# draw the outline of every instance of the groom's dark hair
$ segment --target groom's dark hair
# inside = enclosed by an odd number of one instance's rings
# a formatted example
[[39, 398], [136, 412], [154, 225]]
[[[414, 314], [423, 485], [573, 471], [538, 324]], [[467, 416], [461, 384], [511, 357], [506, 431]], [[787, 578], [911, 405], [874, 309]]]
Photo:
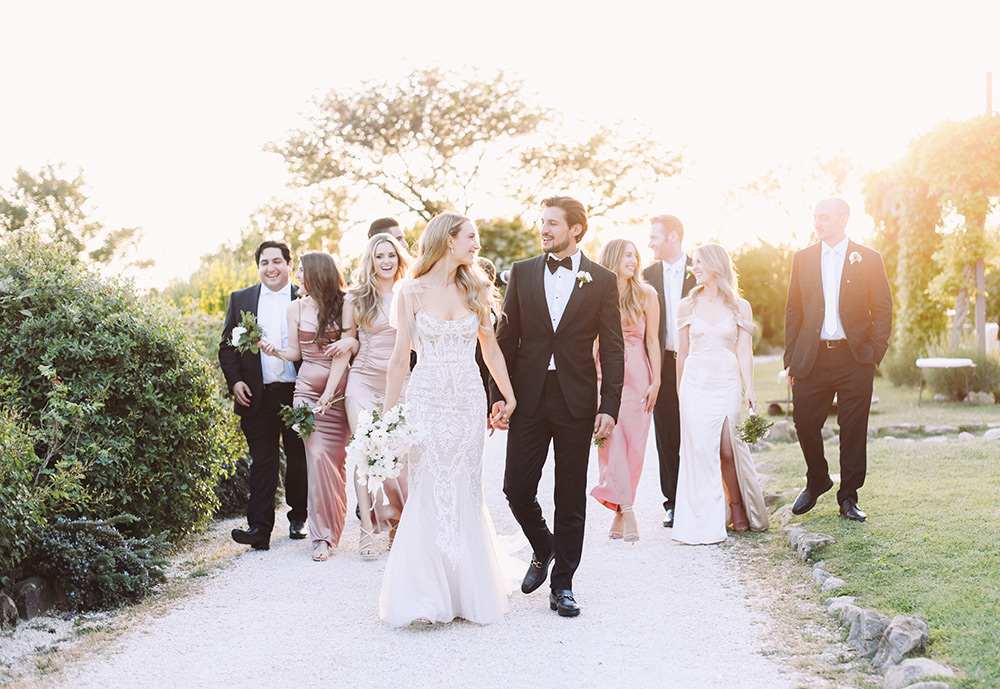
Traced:
[[579, 236], [575, 237], [578, 243], [582, 240], [588, 228], [587, 221], [587, 213], [585, 208], [582, 203], [571, 197], [565, 196], [555, 196], [543, 199], [542, 204], [543, 207], [556, 207], [563, 210], [566, 218], [567, 223], [570, 228], [578, 224], [583, 228]]
[[270, 248], [276, 248], [280, 250], [286, 262], [291, 262], [291, 255], [290, 250], [287, 244], [283, 242], [271, 240], [265, 240], [257, 248], [255, 252], [255, 262], [259, 267], [260, 257], [264, 250]]

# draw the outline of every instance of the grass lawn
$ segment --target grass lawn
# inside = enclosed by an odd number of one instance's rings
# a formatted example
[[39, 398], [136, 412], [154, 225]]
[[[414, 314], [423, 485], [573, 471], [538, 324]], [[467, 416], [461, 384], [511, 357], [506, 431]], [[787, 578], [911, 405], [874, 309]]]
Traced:
[[[870, 515], [867, 523], [859, 524], [839, 519], [833, 491], [821, 497], [816, 509], [794, 521], [808, 530], [830, 534], [838, 541], [822, 554], [828, 569], [849, 583], [840, 593], [858, 596], [857, 604], [889, 614], [919, 614], [927, 619], [930, 630], [929, 655], [959, 670], [963, 675], [952, 687], [983, 689], [1000, 687], [1000, 442], [978, 440], [938, 442], [875, 440], [869, 443], [868, 479], [860, 495], [862, 508]], [[1000, 426], [1000, 405], [969, 405], [957, 402], [916, 404], [916, 389], [896, 389], [883, 379], [875, 380], [879, 406], [870, 421], [872, 427], [902, 422], [921, 424], [942, 423], [957, 426], [973, 424]], [[777, 446], [756, 456], [759, 462], [773, 465], [767, 472], [776, 479], [766, 488], [779, 492], [804, 485], [805, 465], [797, 445]], [[780, 362], [765, 362], [757, 366], [757, 390], [760, 400], [785, 396], [777, 381]], [[838, 472], [838, 447], [826, 444], [832, 474]], [[788, 548], [777, 527], [768, 534], [774, 548]]]

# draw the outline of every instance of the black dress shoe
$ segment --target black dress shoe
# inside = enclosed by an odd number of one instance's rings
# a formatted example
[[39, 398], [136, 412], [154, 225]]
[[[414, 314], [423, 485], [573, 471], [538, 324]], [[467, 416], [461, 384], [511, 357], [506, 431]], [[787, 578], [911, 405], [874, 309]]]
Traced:
[[289, 526], [289, 537], [292, 539], [304, 539], [307, 537], [307, 533], [304, 522], [300, 520], [291, 520]]
[[663, 520], [663, 527], [673, 527], [674, 523], [674, 507], [667, 507], [665, 512], [665, 516]]
[[529, 594], [536, 590], [546, 580], [548, 573], [548, 568], [554, 557], [554, 550], [545, 559], [540, 560], [534, 555], [522, 583], [521, 589], [523, 593]]
[[231, 535], [234, 541], [241, 544], [249, 545], [256, 550], [269, 550], [269, 536], [262, 531], [257, 527], [253, 527], [247, 530], [237, 529], [232, 530]]
[[862, 522], [866, 521], [867, 517], [866, 513], [859, 509], [856, 501], [848, 499], [842, 502], [840, 506], [840, 516], [850, 520]]
[[794, 503], [791, 510], [794, 515], [801, 515], [811, 510], [816, 504], [818, 497], [832, 488], [833, 482], [829, 481], [828, 485], [824, 488], [815, 492], [807, 486], [800, 494]]
[[557, 611], [559, 616], [568, 617], [573, 617], [580, 614], [580, 607], [575, 600], [571, 590], [551, 590], [549, 598], [550, 608]]

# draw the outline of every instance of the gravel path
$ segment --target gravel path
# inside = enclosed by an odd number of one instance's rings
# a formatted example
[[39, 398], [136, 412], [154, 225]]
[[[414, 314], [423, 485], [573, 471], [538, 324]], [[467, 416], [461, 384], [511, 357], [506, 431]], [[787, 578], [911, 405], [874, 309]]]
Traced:
[[[528, 597], [516, 591], [506, 620], [486, 628], [465, 622], [421, 628], [392, 629], [377, 618], [377, 597], [387, 554], [370, 563], [357, 557], [358, 522], [351, 516], [339, 551], [325, 563], [311, 562], [309, 542], [276, 537], [269, 552], [246, 551], [198, 593], [182, 600], [166, 615], [151, 620], [101, 654], [66, 668], [61, 685], [74, 688], [155, 687], [234, 687], [513, 686], [572, 687], [658, 684], [667, 687], [781, 688], [803, 686], [803, 677], [762, 652], [770, 621], [753, 592], [737, 582], [733, 553], [717, 546], [690, 547], [673, 545], [662, 525], [655, 450], [651, 437], [636, 507], [642, 540], [633, 546], [606, 538], [612, 513], [591, 500], [583, 561], [573, 584], [583, 611], [579, 618], [564, 620], [548, 609], [545, 586]], [[498, 533], [511, 544], [524, 543], [520, 558], [527, 560], [528, 551], [500, 491], [505, 436], [499, 434], [487, 442], [487, 496]], [[539, 492], [546, 503], [551, 503], [551, 461]], [[591, 486], [597, 478], [596, 453], [591, 460]]]

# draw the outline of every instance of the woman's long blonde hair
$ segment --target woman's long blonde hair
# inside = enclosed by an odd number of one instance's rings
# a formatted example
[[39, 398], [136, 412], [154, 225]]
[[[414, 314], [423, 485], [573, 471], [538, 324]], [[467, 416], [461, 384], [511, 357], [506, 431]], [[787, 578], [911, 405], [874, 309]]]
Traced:
[[387, 243], [393, 247], [398, 259], [398, 267], [393, 279], [394, 282], [405, 276], [412, 260], [396, 239], [387, 233], [378, 233], [371, 237], [361, 257], [361, 261], [353, 273], [353, 283], [349, 291], [353, 298], [355, 320], [359, 328], [368, 328], [375, 321], [382, 306], [382, 297], [379, 291], [375, 262], [375, 254], [380, 244]]
[[[641, 262], [639, 262], [632, 276], [627, 279], [625, 288], [619, 297], [619, 305], [623, 322], [627, 324], [636, 324], [644, 315], [647, 296], [641, 272]], [[606, 268], [617, 274], [617, 270], [628, 247], [632, 247], [638, 261], [640, 256], [635, 243], [625, 239], [615, 239], [610, 241], [602, 248], [598, 262]]]
[[[416, 279], [429, 272], [445, 255], [448, 250], [448, 237], [456, 237], [464, 223], [471, 222], [466, 216], [451, 212], [444, 212], [433, 217], [428, 224], [420, 237], [418, 257], [410, 272], [410, 277]], [[455, 282], [464, 299], [466, 307], [481, 318], [488, 317], [491, 303], [496, 304], [499, 296], [495, 287], [476, 263], [469, 265], [459, 264], [456, 271]]]
[[[738, 309], [740, 296], [738, 282], [738, 276], [731, 259], [725, 248], [718, 244], [713, 243], [702, 245], [695, 249], [694, 256], [700, 259], [703, 269], [716, 277], [718, 288], [723, 297], [724, 301], [735, 313]], [[698, 285], [691, 290], [689, 295], [692, 299], [704, 289], [704, 285]]]

